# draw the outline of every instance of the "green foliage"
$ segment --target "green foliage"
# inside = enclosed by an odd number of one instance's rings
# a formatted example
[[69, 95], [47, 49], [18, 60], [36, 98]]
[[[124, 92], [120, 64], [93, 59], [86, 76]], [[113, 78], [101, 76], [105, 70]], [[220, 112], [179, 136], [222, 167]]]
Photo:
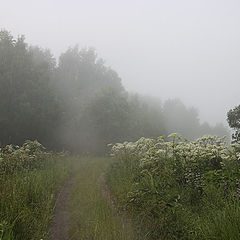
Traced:
[[[224, 211], [229, 207], [239, 207], [239, 188], [240, 168], [239, 163], [240, 157], [239, 153], [235, 151], [235, 146], [228, 147], [222, 138], [216, 137], [204, 137], [191, 142], [183, 139], [176, 134], [172, 134], [166, 140], [162, 137], [151, 139], [142, 138], [134, 143], [128, 142], [114, 145], [112, 149], [112, 154], [116, 161], [109, 172], [108, 179], [110, 185], [113, 192], [117, 196], [120, 206], [127, 209], [133, 216], [136, 220], [143, 234], [148, 234], [149, 239], [225, 239], [226, 232], [214, 233], [212, 232], [208, 234], [202, 230], [206, 227], [206, 221], [212, 221], [214, 214], [224, 215]], [[233, 224], [232, 228], [227, 230], [232, 238], [228, 239], [237, 239], [238, 235], [238, 224], [231, 220], [228, 224]], [[219, 216], [218, 220], [212, 222], [212, 226], [216, 224], [223, 226], [225, 221], [230, 221], [230, 218], [223, 218], [222, 223]]]
[[[106, 152], [106, 148], [109, 143], [113, 142], [122, 141], [128, 137], [130, 124], [129, 119], [130, 111], [128, 103], [124, 93], [118, 91], [112, 88], [108, 88], [99, 93], [93, 98], [85, 109], [84, 114], [84, 121], [82, 121], [82, 126], [80, 126], [80, 132], [85, 134], [88, 144], [94, 144], [95, 152], [102, 153]], [[85, 145], [85, 149], [89, 149], [90, 146]]]
[[57, 120], [59, 112], [53, 90], [50, 84], [50, 79], [54, 66], [54, 61], [50, 55], [49, 51], [45, 51], [38, 48], [30, 47], [26, 44], [23, 36], [14, 39], [8, 31], [0, 31], [0, 94], [1, 98], [0, 105], [0, 130], [1, 134], [0, 139], [0, 145], [5, 145], [10, 143], [21, 144], [27, 139], [37, 139], [47, 145], [50, 146], [53, 140], [54, 132], [53, 126], [57, 126]]
[[48, 153], [43, 150], [45, 149], [39, 142], [35, 141], [26, 141], [23, 145], [22, 147], [12, 145], [8, 145], [0, 149], [0, 172], [2, 175], [6, 175], [11, 174], [22, 171], [29, 171], [34, 170], [41, 169], [45, 166], [46, 160], [51, 154]]
[[238, 106], [233, 109], [229, 110], [229, 112], [227, 114], [227, 120], [229, 124], [230, 127], [235, 131], [232, 135], [233, 142], [240, 143], [240, 105]]
[[64, 154], [57, 154], [45, 152], [44, 147], [36, 141], [28, 141], [20, 147], [12, 145], [9, 145], [1, 149], [0, 154], [0, 240], [46, 239], [49, 222], [51, 218], [55, 200], [55, 195], [61, 186], [62, 182], [69, 176], [71, 164]]
[[[98, 57], [95, 50], [91, 48], [81, 50], [77, 47], [70, 48], [59, 57], [59, 65], [56, 70], [54, 83], [62, 110], [62, 114], [61, 131], [59, 131], [59, 138], [63, 146], [71, 150], [77, 152], [87, 153], [91, 152], [100, 153], [104, 152], [107, 143], [122, 137], [119, 129], [124, 130], [123, 125], [119, 125], [120, 119], [118, 119], [120, 113], [126, 111], [124, 103], [127, 99], [123, 96], [125, 92], [118, 75], [110, 68], [105, 66], [103, 60]], [[127, 121], [127, 117], [125, 113], [121, 118], [123, 121]], [[114, 135], [117, 131], [119, 133]]]

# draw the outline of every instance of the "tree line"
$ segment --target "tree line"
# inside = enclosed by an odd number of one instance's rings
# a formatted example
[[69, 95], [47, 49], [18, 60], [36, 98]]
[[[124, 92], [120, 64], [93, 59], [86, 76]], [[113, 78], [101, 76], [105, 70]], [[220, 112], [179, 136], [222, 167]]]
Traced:
[[69, 49], [62, 53], [57, 62], [49, 50], [27, 45], [23, 35], [15, 39], [7, 30], [1, 30], [0, 36], [0, 146], [12, 143], [21, 145], [27, 139], [40, 141], [44, 145], [53, 150], [67, 150], [82, 153], [105, 153], [107, 144], [126, 141], [134, 141], [142, 137], [155, 137], [173, 132], [177, 132], [191, 140], [206, 134], [217, 135], [228, 135], [228, 131], [221, 123], [211, 127], [208, 123], [200, 123], [197, 110], [193, 108], [188, 108], [178, 99], [169, 100], [161, 104], [161, 100], [129, 93], [125, 90], [117, 73], [109, 67], [107, 67], [102, 59], [98, 57], [96, 51], [92, 48], [79, 49], [77, 46]]

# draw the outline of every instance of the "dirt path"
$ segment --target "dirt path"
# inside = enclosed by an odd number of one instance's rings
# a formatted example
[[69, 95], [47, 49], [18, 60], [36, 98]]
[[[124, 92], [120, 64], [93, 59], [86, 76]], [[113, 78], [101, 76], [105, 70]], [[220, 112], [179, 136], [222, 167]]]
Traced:
[[[49, 239], [52, 240], [68, 240], [69, 238], [70, 218], [69, 207], [69, 203], [71, 199], [71, 194], [74, 181], [72, 177], [71, 179], [66, 182], [62, 189], [58, 194], [56, 201], [52, 220], [50, 225], [49, 232]], [[111, 194], [105, 181], [104, 174], [103, 172], [98, 179], [98, 183], [101, 187], [101, 190], [103, 195], [107, 200], [111, 207], [114, 207], [114, 200]]]
[[50, 240], [68, 240], [68, 233], [70, 225], [69, 207], [69, 203], [71, 198], [72, 187], [74, 182], [74, 178], [72, 178], [66, 182], [63, 188], [60, 192], [57, 197], [52, 221], [50, 225], [49, 234], [49, 236]]
[[[49, 232], [49, 240], [69, 240], [69, 230], [71, 225], [70, 218], [70, 214], [69, 207], [72, 195], [72, 189], [74, 183], [76, 179], [75, 177], [67, 181], [58, 195], [56, 201], [52, 221], [50, 225]], [[99, 184], [101, 192], [103, 196], [107, 201], [109, 205], [116, 213], [115, 217], [120, 221], [123, 229], [125, 233], [131, 234], [132, 230], [131, 225], [127, 217], [123, 213], [119, 213], [116, 208], [114, 196], [111, 193], [107, 184], [106, 183], [104, 173], [101, 173], [97, 180], [97, 184]]]

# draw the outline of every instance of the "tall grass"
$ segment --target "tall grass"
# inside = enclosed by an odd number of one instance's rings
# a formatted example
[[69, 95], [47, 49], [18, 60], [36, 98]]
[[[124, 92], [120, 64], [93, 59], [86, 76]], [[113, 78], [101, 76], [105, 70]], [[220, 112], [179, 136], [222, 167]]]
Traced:
[[[60, 188], [63, 181], [70, 175], [71, 161], [66, 157], [51, 153], [47, 153], [42, 149], [40, 150], [37, 143], [28, 142], [26, 146], [21, 148], [17, 147], [9, 146], [1, 150], [0, 177], [0, 240], [14, 240], [47, 239], [47, 234], [49, 222], [52, 216], [56, 193]], [[36, 148], [33, 152], [26, 150], [32, 143]]]

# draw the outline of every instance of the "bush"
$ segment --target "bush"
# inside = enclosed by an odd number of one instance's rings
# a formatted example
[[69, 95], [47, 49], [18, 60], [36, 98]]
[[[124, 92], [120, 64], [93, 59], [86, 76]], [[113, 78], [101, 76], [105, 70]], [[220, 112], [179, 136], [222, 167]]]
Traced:
[[[200, 218], [203, 222], [208, 219], [216, 212], [223, 214], [225, 206], [234, 204], [239, 202], [240, 155], [236, 150], [236, 145], [227, 146], [223, 138], [208, 136], [201, 138], [191, 142], [182, 138], [176, 134], [172, 134], [166, 140], [162, 137], [151, 139], [142, 138], [136, 142], [132, 143], [126, 142], [122, 144], [118, 143], [112, 147], [112, 155], [116, 160], [108, 175], [108, 180], [113, 192], [117, 196], [120, 205], [131, 213], [140, 225], [141, 230], [147, 234], [152, 239], [210, 239], [199, 230], [204, 224], [200, 226]], [[118, 186], [123, 178], [129, 179], [127, 187], [122, 188]], [[217, 239], [221, 239], [219, 234]], [[224, 217], [222, 221], [227, 220]], [[232, 231], [233, 234], [238, 231]], [[234, 226], [238, 227], [237, 223]]]
[[27, 141], [21, 147], [17, 146], [9, 145], [1, 149], [0, 154], [0, 240], [19, 240], [42, 239], [46, 239], [49, 222], [51, 218], [54, 205], [56, 192], [58, 191], [62, 183], [70, 174], [70, 163], [64, 154], [58, 154], [46, 152], [44, 147], [36, 141]]

